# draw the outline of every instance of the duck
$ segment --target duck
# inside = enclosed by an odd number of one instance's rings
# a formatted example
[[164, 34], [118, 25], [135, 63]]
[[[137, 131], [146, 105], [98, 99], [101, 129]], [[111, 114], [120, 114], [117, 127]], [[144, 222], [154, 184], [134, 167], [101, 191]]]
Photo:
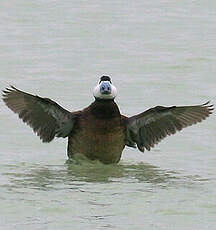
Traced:
[[159, 106], [153, 107], [139, 114], [129, 117], [122, 115], [115, 101], [117, 94], [117, 90], [112, 81], [111, 77], [107, 76], [102, 76], [93, 90], [94, 101], [87, 107], [82, 110], [70, 112], [62, 107], [54, 101], [48, 98], [43, 98], [39, 96], [30, 94], [20, 90], [13, 86], [11, 86], [3, 90], [3, 100], [7, 106], [23, 120], [23, 122], [30, 126], [43, 142], [50, 142], [56, 137], [68, 138], [67, 153], [69, 160], [78, 154], [80, 154], [90, 160], [98, 160], [105, 164], [114, 164], [120, 161], [125, 146], [136, 148], [143, 153], [146, 150], [150, 151], [153, 147], [166, 137], [175, 133], [187, 127], [202, 121], [206, 119], [213, 111], [214, 107], [207, 102], [199, 105], [185, 106], [169, 106], [171, 107]]

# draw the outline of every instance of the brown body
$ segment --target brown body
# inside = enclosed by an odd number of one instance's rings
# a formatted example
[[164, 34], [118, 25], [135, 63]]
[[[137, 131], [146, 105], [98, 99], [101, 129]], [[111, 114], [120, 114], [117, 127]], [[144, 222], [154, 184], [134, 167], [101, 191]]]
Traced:
[[88, 158], [93, 160], [97, 159], [104, 163], [118, 163], [121, 157], [122, 152], [125, 146], [125, 138], [126, 140], [124, 123], [125, 121], [125, 117], [121, 115], [117, 106], [114, 101], [96, 101], [90, 105], [90, 106], [83, 110], [77, 118], [73, 132], [69, 135], [68, 142], [68, 157], [71, 157], [75, 154], [84, 154]]

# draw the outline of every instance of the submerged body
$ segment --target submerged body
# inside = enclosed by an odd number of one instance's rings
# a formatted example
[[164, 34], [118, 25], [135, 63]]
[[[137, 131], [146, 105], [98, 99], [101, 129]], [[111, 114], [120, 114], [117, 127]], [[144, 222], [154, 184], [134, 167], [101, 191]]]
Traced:
[[76, 126], [74, 130], [71, 134], [68, 139], [68, 157], [71, 157], [75, 154], [83, 154], [90, 159], [94, 160], [97, 159], [104, 163], [118, 163], [121, 157], [122, 152], [125, 146], [125, 133], [124, 120], [119, 111], [118, 107], [114, 101], [96, 101], [82, 111], [76, 122]]
[[149, 150], [167, 136], [176, 133], [184, 128], [200, 122], [208, 117], [212, 113], [213, 107], [207, 103], [201, 105], [191, 106], [173, 106], [169, 107], [157, 106], [137, 115], [130, 117], [122, 116], [118, 107], [114, 100], [117, 94], [116, 88], [112, 84], [110, 77], [103, 76], [94, 90], [95, 101], [89, 106], [81, 111], [69, 112], [53, 101], [48, 98], [43, 98], [26, 93], [12, 86], [3, 91], [3, 99], [6, 104], [13, 112], [17, 113], [22, 120], [30, 126], [37, 135], [41, 138], [43, 142], [50, 142], [56, 137], [68, 137], [68, 158], [72, 157], [76, 154], [81, 154], [92, 160], [97, 159], [106, 164], [113, 163], [118, 163], [121, 157], [123, 149], [126, 145], [130, 147], [137, 147], [142, 152]]

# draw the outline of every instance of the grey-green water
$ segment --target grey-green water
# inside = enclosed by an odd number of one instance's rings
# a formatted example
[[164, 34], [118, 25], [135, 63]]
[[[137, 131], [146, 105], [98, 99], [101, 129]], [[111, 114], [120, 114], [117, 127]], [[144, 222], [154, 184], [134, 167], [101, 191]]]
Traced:
[[[183, 105], [198, 104], [210, 100], [215, 104], [216, 94], [216, 1], [161, 1], [127, 1], [117, 0], [103, 1], [95, 0], [91, 1], [23, 0], [1, 1], [0, 12], [0, 78], [1, 90], [11, 84], [31, 93], [51, 98], [70, 110], [78, 110], [88, 105], [93, 100], [92, 89], [102, 74], [111, 75], [118, 90], [117, 102], [123, 114], [130, 116], [156, 105]], [[37, 136], [0, 102], [0, 229], [37, 230], [52, 229], [122, 229], [126, 230], [153, 229], [189, 230], [196, 229], [205, 230], [216, 229], [216, 122], [214, 114], [204, 122], [166, 139], [150, 152], [141, 153], [133, 149], [125, 148], [121, 162], [117, 165], [104, 165], [98, 162], [81, 161], [77, 164], [67, 162], [66, 151], [67, 140], [57, 139], [49, 144], [42, 144]]]

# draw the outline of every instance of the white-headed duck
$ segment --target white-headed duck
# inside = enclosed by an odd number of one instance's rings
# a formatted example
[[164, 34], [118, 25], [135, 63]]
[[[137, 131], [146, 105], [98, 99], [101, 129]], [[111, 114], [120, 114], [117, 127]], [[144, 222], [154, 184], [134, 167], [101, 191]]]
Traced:
[[80, 111], [70, 112], [63, 108], [55, 102], [48, 98], [44, 98], [26, 93], [12, 86], [3, 91], [3, 99], [7, 106], [14, 112], [18, 114], [21, 119], [31, 127], [37, 135], [41, 138], [43, 142], [50, 142], [56, 137], [68, 137], [68, 145], [67, 152], [69, 159], [76, 154], [83, 154], [88, 158], [93, 160], [97, 159], [106, 164], [119, 162], [125, 145], [132, 147], [137, 147], [143, 153], [145, 149], [149, 150], [164, 138], [169, 135], [174, 134], [184, 128], [202, 121], [212, 113], [213, 106], [208, 103], [192, 106], [173, 106], [169, 107], [157, 106], [139, 114], [131, 117], [127, 117], [121, 114], [117, 105], [114, 100], [117, 95], [117, 91], [115, 87], [112, 83], [110, 77], [106, 76], [102, 76], [98, 85], [94, 88], [93, 93], [95, 100], [92, 104]]

